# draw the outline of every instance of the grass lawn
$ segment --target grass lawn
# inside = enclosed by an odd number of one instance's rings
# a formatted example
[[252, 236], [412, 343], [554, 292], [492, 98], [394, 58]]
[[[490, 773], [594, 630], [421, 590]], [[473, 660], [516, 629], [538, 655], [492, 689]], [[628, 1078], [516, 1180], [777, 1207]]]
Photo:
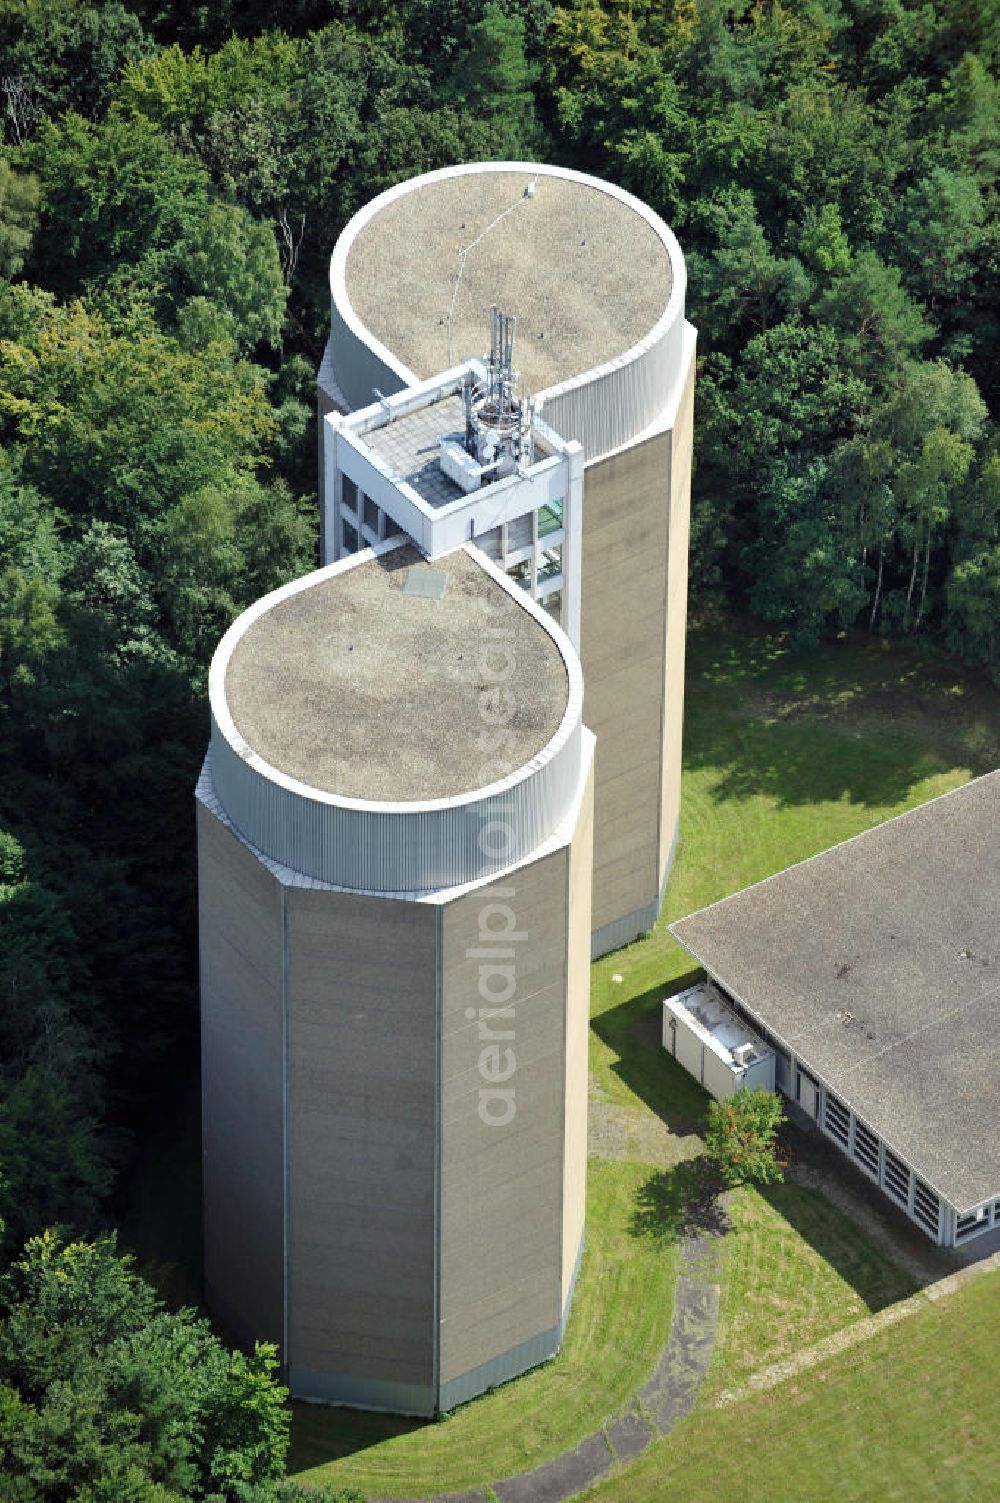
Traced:
[[634, 1465], [596, 1487], [587, 1497], [595, 1503], [838, 1503], [975, 1503], [1000, 1494], [1000, 1343], [1000, 1272], [983, 1276], [890, 1329], [769, 1391], [720, 1410], [704, 1404]]
[[732, 1229], [723, 1243], [722, 1302], [715, 1357], [706, 1382], [706, 1394], [736, 1387], [751, 1373], [782, 1359], [834, 1332], [915, 1292], [915, 1283], [872, 1244], [860, 1229], [816, 1190], [787, 1182], [763, 1190], [745, 1189], [733, 1197]]
[[356, 1486], [373, 1493], [411, 1497], [472, 1485], [527, 1469], [571, 1446], [623, 1409], [651, 1373], [668, 1334], [672, 1312], [676, 1262], [672, 1239], [671, 1197], [653, 1225], [638, 1213], [649, 1168], [631, 1163], [593, 1161], [588, 1184], [587, 1244], [564, 1346], [555, 1361], [459, 1409], [438, 1423], [420, 1423], [311, 1405], [295, 1406], [290, 1472], [303, 1481]]

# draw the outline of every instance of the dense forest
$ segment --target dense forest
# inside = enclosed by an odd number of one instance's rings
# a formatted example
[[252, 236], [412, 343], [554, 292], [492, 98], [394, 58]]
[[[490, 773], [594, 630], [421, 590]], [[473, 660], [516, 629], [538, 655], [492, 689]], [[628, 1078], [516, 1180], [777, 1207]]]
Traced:
[[308, 1494], [280, 1480], [287, 1428], [271, 1352], [232, 1354], [192, 1312], [167, 1312], [114, 1246], [115, 1184], [129, 1166], [143, 1107], [164, 1072], [194, 1057], [197, 1025], [192, 792], [206, 740], [206, 666], [228, 621], [258, 595], [313, 565], [316, 542], [314, 375], [327, 334], [329, 252], [346, 219], [377, 192], [409, 175], [466, 159], [539, 157], [595, 173], [638, 193], [674, 226], [689, 262], [689, 315], [700, 331], [691, 600], [715, 596], [785, 628], [802, 645], [847, 628], [920, 638], [1000, 677], [1000, 405], [998, 0], [495, 0], [479, 9], [451, 0], [290, 0], [285, 6], [5, 0], [0, 12], [0, 1262], [0, 1491], [3, 1502], [300, 1498]]

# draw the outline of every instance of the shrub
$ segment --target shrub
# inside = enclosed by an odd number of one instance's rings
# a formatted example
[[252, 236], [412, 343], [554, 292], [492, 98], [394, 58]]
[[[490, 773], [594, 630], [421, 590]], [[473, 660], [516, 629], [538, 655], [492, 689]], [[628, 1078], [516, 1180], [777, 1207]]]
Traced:
[[708, 1127], [705, 1140], [707, 1151], [727, 1186], [746, 1184], [764, 1184], [782, 1180], [783, 1176], [777, 1150], [777, 1134], [784, 1120], [784, 1113], [780, 1097], [766, 1090], [741, 1090], [722, 1102], [710, 1101], [708, 1112]]

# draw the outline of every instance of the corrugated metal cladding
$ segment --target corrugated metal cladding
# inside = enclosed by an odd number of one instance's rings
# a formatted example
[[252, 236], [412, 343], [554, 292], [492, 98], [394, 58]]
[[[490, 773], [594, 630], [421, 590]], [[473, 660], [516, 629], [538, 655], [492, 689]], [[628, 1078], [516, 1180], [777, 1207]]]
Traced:
[[581, 444], [588, 461], [621, 447], [643, 432], [662, 414], [669, 395], [680, 378], [684, 332], [684, 310], [679, 308], [672, 323], [663, 329], [656, 340], [633, 357], [584, 382], [540, 394], [538, 406], [546, 422], [565, 440], [576, 440]]
[[557, 1325], [458, 1377], [441, 1384], [438, 1403], [440, 1411], [444, 1413], [518, 1376], [554, 1356], [560, 1346], [563, 1326]]
[[305, 875], [345, 888], [374, 892], [418, 892], [454, 886], [490, 876], [527, 857], [556, 831], [570, 812], [578, 790], [581, 764], [581, 721], [579, 703], [571, 729], [554, 753], [510, 786], [483, 798], [458, 799], [440, 808], [387, 809], [331, 803], [285, 787], [238, 754], [212, 720], [212, 767], [217, 795], [239, 833], [266, 856]]
[[374, 399], [373, 392], [376, 388], [386, 397], [403, 389], [405, 383], [373, 350], [350, 329], [344, 320], [336, 300], [331, 299], [331, 328], [328, 346], [334, 378], [352, 410], [368, 407]]

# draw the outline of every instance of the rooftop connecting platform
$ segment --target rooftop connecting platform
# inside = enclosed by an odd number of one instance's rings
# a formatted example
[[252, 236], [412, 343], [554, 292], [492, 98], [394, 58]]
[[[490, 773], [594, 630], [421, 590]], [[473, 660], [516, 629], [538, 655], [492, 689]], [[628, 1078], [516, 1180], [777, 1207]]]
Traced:
[[[388, 403], [372, 410], [389, 416], [390, 421], [361, 429], [367, 447], [397, 480], [411, 487], [429, 507], [438, 510], [454, 502], [464, 502], [468, 493], [444, 473], [440, 461], [440, 440], [447, 439], [460, 446], [465, 444], [465, 406], [461, 396], [453, 391], [421, 406], [402, 407], [395, 416], [399, 404]], [[541, 436], [536, 425], [533, 437], [534, 454], [537, 461], [552, 458], [557, 448]]]
[[671, 932], [748, 1012], [959, 1213], [1000, 1195], [1000, 909], [1000, 772], [993, 772], [671, 925]]
[[443, 472], [440, 462], [440, 441], [445, 437], [464, 445], [465, 413], [462, 397], [453, 393], [437, 401], [403, 414], [394, 421], [370, 430], [366, 436], [369, 447], [399, 479], [409, 484], [426, 503], [435, 508], [463, 498], [463, 490]]
[[579, 499], [582, 492], [583, 458], [580, 444], [564, 441], [533, 413], [524, 426], [531, 434], [531, 458], [504, 473], [484, 472], [480, 484], [465, 490], [442, 468], [442, 441], [464, 453], [467, 420], [462, 387], [468, 378], [483, 375], [481, 362], [471, 361], [428, 381], [376, 401], [348, 415], [327, 419], [329, 430], [325, 451], [327, 509], [326, 527], [336, 536], [334, 507], [346, 478], [412, 539], [426, 558], [438, 560], [463, 544], [505, 523], [556, 503], [581, 522]]

